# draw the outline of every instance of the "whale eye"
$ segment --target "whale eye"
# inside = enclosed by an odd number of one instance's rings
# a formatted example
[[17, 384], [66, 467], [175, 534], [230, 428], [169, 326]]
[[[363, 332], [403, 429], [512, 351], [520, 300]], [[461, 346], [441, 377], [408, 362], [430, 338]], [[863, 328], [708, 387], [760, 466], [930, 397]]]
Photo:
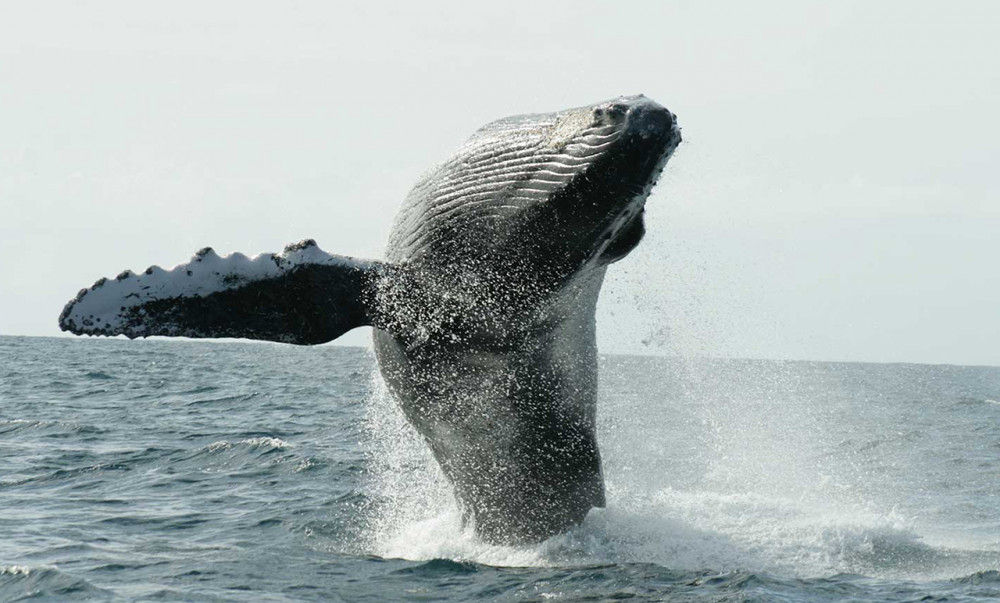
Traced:
[[627, 105], [616, 103], [609, 106], [607, 110], [608, 115], [613, 118], [620, 118], [626, 115], [627, 109]]

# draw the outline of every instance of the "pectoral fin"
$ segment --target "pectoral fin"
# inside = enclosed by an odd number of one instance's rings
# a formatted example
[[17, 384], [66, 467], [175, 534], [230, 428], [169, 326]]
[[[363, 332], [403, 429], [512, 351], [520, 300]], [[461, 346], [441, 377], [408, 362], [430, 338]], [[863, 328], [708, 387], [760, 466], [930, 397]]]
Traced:
[[313, 240], [287, 246], [281, 254], [262, 254], [252, 258], [237, 253], [222, 258], [209, 248], [199, 251], [191, 260], [168, 271], [154, 266], [139, 275], [126, 271], [113, 280], [101, 279], [67, 304], [59, 318], [60, 328], [77, 334], [100, 335], [125, 335], [130, 338], [158, 335], [203, 338], [245, 338], [299, 344], [317, 344], [332, 340], [353, 328], [372, 324], [367, 292], [379, 274], [381, 263], [328, 254], [320, 249]]

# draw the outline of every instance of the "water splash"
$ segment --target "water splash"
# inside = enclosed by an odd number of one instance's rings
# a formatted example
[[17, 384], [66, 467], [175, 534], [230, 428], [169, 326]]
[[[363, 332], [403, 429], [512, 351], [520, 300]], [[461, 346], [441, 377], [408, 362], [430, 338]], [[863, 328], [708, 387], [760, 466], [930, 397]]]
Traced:
[[461, 536], [460, 513], [450, 487], [427, 446], [415, 430], [407, 421], [376, 370], [371, 374], [371, 387], [364, 420], [372, 502], [368, 518], [373, 552], [383, 557], [398, 558], [434, 558], [412, 555], [412, 545], [426, 540], [420, 537], [420, 526], [427, 524], [435, 534], [447, 533], [452, 538]]
[[[420, 560], [440, 558], [499, 566], [552, 566], [615, 563], [651, 563], [682, 570], [750, 571], [809, 578], [844, 573], [896, 578], [950, 578], [996, 567], [1000, 562], [1000, 553], [992, 549], [949, 547], [928, 539], [915, 515], [894, 505], [893, 492], [877, 497], [878, 482], [872, 463], [885, 463], [889, 447], [913, 440], [902, 433], [859, 438], [855, 402], [828, 380], [816, 391], [816, 376], [804, 379], [802, 366], [779, 363], [668, 360], [666, 373], [663, 359], [616, 358], [604, 362], [599, 436], [603, 452], [608, 494], [608, 508], [592, 510], [582, 526], [535, 546], [506, 547], [481, 543], [461, 522], [461, 514], [449, 487], [426, 446], [405, 419], [377, 374], [373, 374], [367, 421], [373, 489], [378, 502], [373, 514], [371, 551], [379, 556]], [[650, 363], [649, 382], [635, 383], [636, 363]]]

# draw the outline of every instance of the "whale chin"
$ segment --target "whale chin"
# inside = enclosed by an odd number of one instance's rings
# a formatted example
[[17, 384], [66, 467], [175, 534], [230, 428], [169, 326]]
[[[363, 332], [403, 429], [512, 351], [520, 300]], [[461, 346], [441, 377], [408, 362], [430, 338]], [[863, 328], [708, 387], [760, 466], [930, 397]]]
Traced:
[[638, 246], [645, 234], [644, 210], [639, 210], [622, 227], [615, 231], [608, 244], [599, 255], [599, 263], [608, 264], [616, 262], [622, 259]]

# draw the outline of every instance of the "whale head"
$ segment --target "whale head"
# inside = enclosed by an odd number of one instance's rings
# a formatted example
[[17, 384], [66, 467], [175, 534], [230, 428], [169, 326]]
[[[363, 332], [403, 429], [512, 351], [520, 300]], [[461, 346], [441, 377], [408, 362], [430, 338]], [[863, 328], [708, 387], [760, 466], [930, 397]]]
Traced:
[[560, 121], [574, 122], [572, 141], [567, 147], [570, 154], [594, 158], [549, 202], [559, 222], [566, 225], [561, 252], [567, 258], [566, 267], [573, 269], [588, 264], [601, 266], [622, 258], [638, 244], [644, 233], [643, 214], [645, 202], [669, 158], [681, 140], [680, 130], [675, 116], [668, 109], [645, 97], [640, 95], [620, 98], [577, 110], [562, 117]]
[[477, 131], [454, 156], [425, 175], [411, 192], [397, 220], [389, 246], [389, 260], [417, 263], [465, 273], [491, 270], [521, 283], [532, 279], [546, 289], [558, 288], [575, 275], [620, 259], [638, 244], [644, 231], [642, 215], [645, 200], [681, 138], [675, 115], [659, 104], [639, 94], [554, 113], [522, 115], [496, 120]]

